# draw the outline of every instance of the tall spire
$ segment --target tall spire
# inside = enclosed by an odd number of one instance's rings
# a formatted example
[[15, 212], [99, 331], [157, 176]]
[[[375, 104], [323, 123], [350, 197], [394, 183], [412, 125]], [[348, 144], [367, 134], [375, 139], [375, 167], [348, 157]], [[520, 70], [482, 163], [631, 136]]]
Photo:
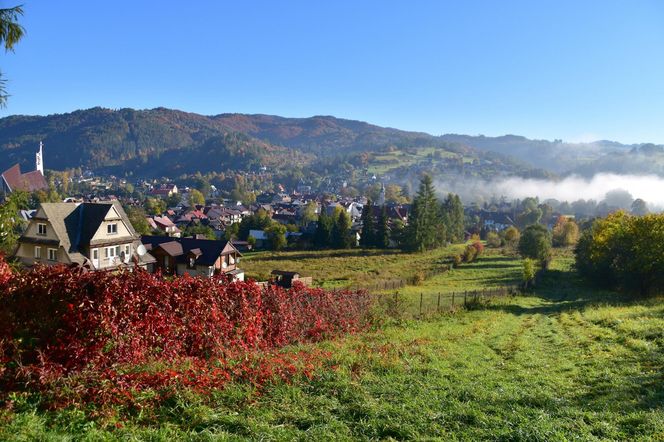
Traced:
[[36, 170], [40, 172], [43, 176], [44, 174], [43, 161], [43, 144], [41, 140], [39, 146], [39, 150], [36, 154]]
[[383, 206], [385, 203], [386, 199], [384, 182], [382, 182], [381, 185], [381, 189], [379, 195], [378, 202], [376, 203], [380, 206]]

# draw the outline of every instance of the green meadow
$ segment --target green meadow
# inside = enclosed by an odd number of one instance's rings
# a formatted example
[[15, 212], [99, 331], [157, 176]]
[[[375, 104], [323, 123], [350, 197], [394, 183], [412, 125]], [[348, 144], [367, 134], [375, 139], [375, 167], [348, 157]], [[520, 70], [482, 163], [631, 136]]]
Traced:
[[[37, 401], [17, 398], [13, 409], [0, 411], [0, 440], [414, 440], [511, 440], [534, 441], [595, 440], [664, 440], [664, 298], [632, 300], [585, 286], [573, 272], [569, 252], [557, 255], [549, 271], [541, 277], [533, 294], [501, 298], [466, 309], [456, 309], [418, 321], [404, 317], [388, 318], [372, 331], [310, 346], [330, 351], [332, 355], [312, 378], [297, 378], [290, 382], [276, 382], [259, 391], [240, 382], [205, 396], [184, 392], [155, 410], [121, 410], [111, 415], [96, 415], [94, 408], [51, 411], [41, 409]], [[520, 271], [518, 260], [498, 253], [489, 253], [475, 263], [429, 279], [420, 286], [406, 288], [404, 296], [427, 291], [471, 290], [493, 284], [499, 285], [516, 280]], [[387, 266], [393, 257], [382, 258]]]

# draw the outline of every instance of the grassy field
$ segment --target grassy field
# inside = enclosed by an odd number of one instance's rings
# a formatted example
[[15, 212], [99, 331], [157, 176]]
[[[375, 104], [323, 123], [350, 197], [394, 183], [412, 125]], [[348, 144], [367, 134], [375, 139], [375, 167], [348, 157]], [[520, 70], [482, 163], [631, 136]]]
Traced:
[[[432, 159], [428, 157], [439, 152], [440, 158], [454, 158], [459, 156], [459, 154], [434, 147], [424, 147], [416, 149], [411, 152], [403, 151], [386, 152], [374, 155], [368, 167], [369, 173], [382, 174], [388, 173], [394, 169], [398, 168], [411, 166], [424, 161], [437, 161], [436, 159]], [[472, 158], [469, 160], [472, 162]]]
[[361, 249], [281, 252], [259, 252], [245, 255], [241, 264], [248, 277], [260, 280], [266, 280], [272, 270], [298, 271], [302, 276], [310, 276], [314, 278], [314, 285], [330, 288], [336, 288], [369, 284], [374, 284], [379, 281], [391, 281], [409, 278], [418, 272], [427, 272], [442, 266], [444, 259], [463, 250], [463, 245], [455, 245], [420, 254], [402, 252], [398, 250], [383, 250]]
[[[70, 440], [74, 437], [81, 440], [372, 440], [442, 439], [447, 440], [664, 440], [664, 298], [630, 301], [610, 292], [603, 292], [584, 287], [570, 270], [571, 257], [559, 255], [533, 295], [502, 299], [478, 309], [439, 316], [425, 321], [396, 321], [374, 331], [316, 345], [333, 352], [324, 370], [311, 379], [297, 379], [291, 383], [276, 383], [261, 392], [241, 383], [205, 397], [183, 394], [152, 413], [138, 409], [125, 416], [94, 416], [91, 410], [42, 411], [29, 402], [17, 403], [14, 410], [0, 411], [0, 440]], [[447, 275], [463, 287], [481, 286], [500, 277], [501, 269], [514, 275], [515, 264], [496, 268], [502, 261], [479, 262], [456, 275]], [[426, 283], [435, 290], [435, 278]]]
[[[242, 265], [248, 276], [261, 280], [266, 279], [272, 269], [277, 269], [298, 271], [304, 276], [313, 276], [315, 285], [327, 288], [338, 288], [352, 286], [369, 286], [385, 282], [388, 286], [392, 282], [412, 277], [417, 271], [426, 274], [440, 268], [447, 257], [459, 253], [463, 250], [464, 245], [455, 245], [421, 254], [406, 253], [394, 250], [343, 250], [292, 252], [260, 252], [244, 258]], [[441, 294], [440, 306], [445, 307], [452, 303], [450, 295], [454, 291], [458, 296], [457, 301], [461, 299], [464, 291], [474, 291], [517, 284], [521, 277], [522, 267], [520, 258], [510, 254], [504, 254], [502, 250], [486, 248], [483, 256], [475, 262], [463, 265], [448, 272], [433, 275], [418, 285], [410, 285], [397, 289], [374, 290], [378, 293], [392, 296], [396, 290], [403, 298], [407, 311], [413, 314], [419, 314], [420, 296], [424, 313], [438, 310], [438, 295]]]

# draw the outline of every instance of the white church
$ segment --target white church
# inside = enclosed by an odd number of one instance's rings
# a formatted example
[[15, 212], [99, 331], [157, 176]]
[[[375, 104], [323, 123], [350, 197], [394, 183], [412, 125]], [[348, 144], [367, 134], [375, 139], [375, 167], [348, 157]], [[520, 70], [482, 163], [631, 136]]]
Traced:
[[27, 173], [21, 173], [20, 165], [18, 163], [3, 172], [0, 176], [0, 189], [3, 194], [9, 194], [15, 191], [22, 191], [31, 192], [48, 189], [48, 185], [44, 176], [43, 143], [40, 141], [39, 150], [35, 155], [35, 170]]

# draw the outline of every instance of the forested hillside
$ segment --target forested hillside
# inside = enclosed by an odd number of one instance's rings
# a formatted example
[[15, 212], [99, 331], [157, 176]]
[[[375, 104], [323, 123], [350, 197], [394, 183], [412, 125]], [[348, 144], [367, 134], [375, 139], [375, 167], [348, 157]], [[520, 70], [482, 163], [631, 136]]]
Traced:
[[40, 140], [45, 144], [45, 165], [56, 170], [78, 167], [109, 171], [120, 175], [131, 174], [162, 176], [233, 169], [245, 170], [289, 164], [302, 166], [323, 164], [329, 168], [329, 160], [342, 159], [355, 168], [368, 168], [371, 172], [399, 174], [416, 173], [433, 165], [432, 160], [436, 158], [445, 171], [457, 163], [475, 165], [472, 176], [492, 176], [496, 174], [539, 176], [545, 171], [560, 174], [571, 172], [590, 174], [605, 170], [628, 173], [650, 172], [659, 174], [664, 170], [659, 159], [664, 148], [652, 145], [625, 145], [606, 141], [582, 144], [566, 143], [560, 141], [532, 140], [517, 136], [488, 137], [449, 134], [440, 136], [381, 127], [363, 122], [332, 117], [288, 118], [266, 115], [226, 114], [207, 116], [162, 108], [143, 110], [126, 109], [114, 110], [97, 107], [65, 114], [42, 116], [13, 116], [0, 119], [0, 168], [6, 168], [18, 162], [30, 169]]

